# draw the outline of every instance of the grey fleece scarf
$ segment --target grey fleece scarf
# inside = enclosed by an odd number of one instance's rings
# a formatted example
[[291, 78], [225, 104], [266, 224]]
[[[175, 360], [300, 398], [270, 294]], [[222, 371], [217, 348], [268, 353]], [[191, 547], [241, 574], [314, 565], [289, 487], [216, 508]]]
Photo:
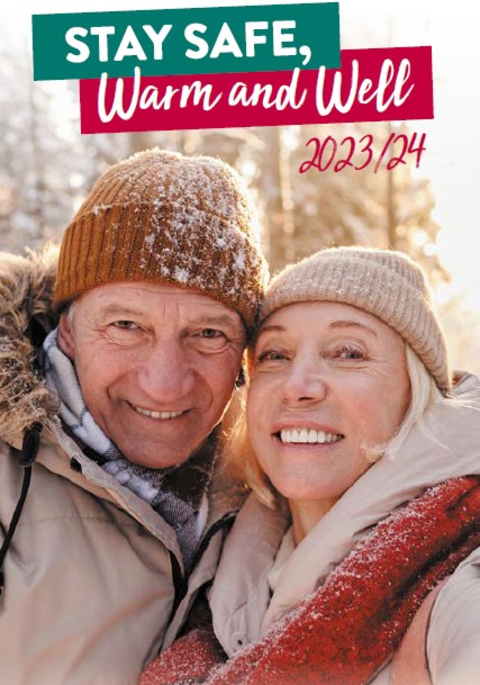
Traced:
[[47, 336], [44, 343], [45, 359], [45, 373], [47, 386], [60, 397], [60, 416], [67, 429], [89, 458], [95, 459], [105, 471], [114, 476], [119, 482], [152, 506], [176, 532], [186, 571], [190, 569], [198, 544], [206, 523], [208, 512], [208, 492], [217, 451], [215, 432], [211, 434], [202, 447], [182, 466], [163, 469], [152, 469], [137, 465], [127, 460], [97, 424], [85, 405], [73, 363], [59, 348], [56, 329]]

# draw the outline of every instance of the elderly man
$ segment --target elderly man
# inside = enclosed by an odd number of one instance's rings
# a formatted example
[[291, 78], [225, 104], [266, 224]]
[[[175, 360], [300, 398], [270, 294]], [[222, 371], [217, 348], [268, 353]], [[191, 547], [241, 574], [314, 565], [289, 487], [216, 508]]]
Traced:
[[64, 234], [56, 270], [50, 254], [25, 258], [3, 255], [0, 267], [0, 439], [0, 520], [1, 530], [0, 681], [14, 685], [133, 685], [145, 663], [179, 632], [199, 589], [213, 577], [225, 529], [240, 505], [241, 491], [216, 473], [220, 423], [234, 389], [248, 330], [252, 326], [267, 273], [254, 228], [255, 219], [245, 188], [232, 168], [208, 157], [188, 157], [155, 149], [140, 153], [108, 169], [97, 182]]

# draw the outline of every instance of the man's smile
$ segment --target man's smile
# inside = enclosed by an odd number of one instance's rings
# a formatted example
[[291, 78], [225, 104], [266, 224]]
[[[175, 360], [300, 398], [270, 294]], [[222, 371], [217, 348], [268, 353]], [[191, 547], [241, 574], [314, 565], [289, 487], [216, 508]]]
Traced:
[[188, 412], [188, 410], [178, 411], [175, 412], [171, 411], [164, 411], [162, 412], [158, 411], [154, 411], [139, 407], [129, 403], [132, 408], [138, 413], [144, 416], [155, 419], [168, 420], [177, 418], [184, 414]]

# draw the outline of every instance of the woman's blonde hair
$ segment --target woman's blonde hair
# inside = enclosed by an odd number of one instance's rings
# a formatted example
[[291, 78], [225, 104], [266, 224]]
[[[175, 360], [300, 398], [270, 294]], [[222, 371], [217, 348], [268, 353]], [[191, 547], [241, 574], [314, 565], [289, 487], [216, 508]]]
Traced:
[[[407, 369], [410, 381], [411, 394], [409, 407], [396, 433], [386, 444], [365, 447], [366, 457], [372, 464], [384, 455], [395, 457], [413, 426], [421, 422], [427, 412], [436, 404], [449, 401], [439, 390], [432, 376], [408, 344], [405, 344]], [[248, 436], [245, 407], [246, 394], [244, 393], [240, 410], [238, 417], [226, 439], [224, 447], [224, 460], [225, 468], [231, 471], [248, 485], [262, 503], [271, 508], [275, 507], [282, 499], [278, 492], [274, 489], [267, 476], [262, 469], [252, 448]]]

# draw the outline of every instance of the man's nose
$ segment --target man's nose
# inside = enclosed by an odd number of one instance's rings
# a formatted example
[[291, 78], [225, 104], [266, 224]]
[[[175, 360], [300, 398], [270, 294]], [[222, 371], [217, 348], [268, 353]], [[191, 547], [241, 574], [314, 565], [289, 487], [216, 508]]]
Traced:
[[195, 384], [195, 372], [190, 363], [180, 341], [160, 341], [152, 347], [148, 354], [142, 361], [138, 374], [138, 382], [140, 389], [144, 392], [153, 400], [167, 409], [167, 405], [173, 405], [173, 409], [177, 409], [176, 404], [191, 393]]
[[324, 368], [320, 360], [299, 358], [293, 361], [283, 384], [283, 400], [288, 404], [293, 404], [297, 403], [304, 404], [309, 402], [312, 403], [324, 400], [328, 392], [328, 385]]

